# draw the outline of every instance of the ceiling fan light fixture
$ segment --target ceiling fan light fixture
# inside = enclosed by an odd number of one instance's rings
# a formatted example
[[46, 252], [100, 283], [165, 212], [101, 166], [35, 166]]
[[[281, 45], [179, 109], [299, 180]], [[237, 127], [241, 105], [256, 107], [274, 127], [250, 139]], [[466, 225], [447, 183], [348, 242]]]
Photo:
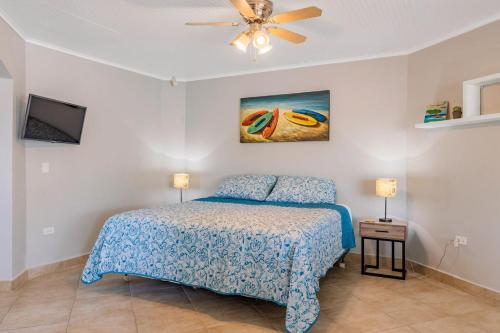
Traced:
[[253, 45], [256, 49], [261, 50], [269, 47], [270, 43], [270, 39], [268, 35], [265, 31], [260, 30], [253, 33]]
[[249, 45], [250, 41], [250, 39], [247, 33], [241, 33], [232, 43], [232, 45], [236, 46], [239, 50], [245, 53], [246, 53], [248, 45]]
[[225, 27], [238, 26], [243, 25], [245, 30], [240, 32], [229, 44], [246, 53], [250, 47], [253, 60], [256, 61], [256, 56], [262, 54], [268, 53], [272, 48], [270, 38], [271, 35], [291, 43], [300, 44], [306, 42], [306, 36], [294, 32], [277, 26], [281, 24], [309, 19], [321, 16], [322, 12], [321, 8], [313, 6], [285, 12], [275, 15], [273, 11], [273, 0], [229, 0], [238, 11], [242, 18], [242, 22], [188, 22], [187, 25], [194, 26], [216, 26]]
[[269, 44], [269, 45], [263, 48], [258, 50], [258, 54], [261, 55], [267, 53], [272, 50], [273, 46], [272, 48], [272, 45]]

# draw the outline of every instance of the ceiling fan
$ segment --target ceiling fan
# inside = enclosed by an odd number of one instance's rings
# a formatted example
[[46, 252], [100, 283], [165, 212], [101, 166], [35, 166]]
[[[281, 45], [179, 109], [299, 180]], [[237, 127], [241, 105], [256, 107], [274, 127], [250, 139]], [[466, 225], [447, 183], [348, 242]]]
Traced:
[[[272, 35], [290, 42], [298, 44], [305, 42], [306, 37], [297, 33], [291, 31], [275, 25], [301, 20], [308, 19], [321, 16], [322, 12], [320, 8], [314, 6], [282, 13], [272, 16], [273, 10], [273, 2], [269, 0], [229, 0], [240, 13], [243, 19], [245, 25], [248, 25], [248, 29], [239, 34], [231, 41], [230, 45], [235, 46], [241, 51], [246, 52], [249, 45], [252, 45], [257, 54], [263, 54], [269, 52], [272, 48], [269, 35]], [[186, 25], [195, 26], [240, 26], [241, 22], [190, 22]]]

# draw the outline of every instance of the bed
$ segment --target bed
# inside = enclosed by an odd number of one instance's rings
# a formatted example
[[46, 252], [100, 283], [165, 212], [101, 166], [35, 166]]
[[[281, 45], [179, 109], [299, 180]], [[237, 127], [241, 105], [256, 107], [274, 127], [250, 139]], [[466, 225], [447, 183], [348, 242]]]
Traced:
[[83, 271], [81, 281], [87, 284], [96, 282], [109, 273], [134, 275], [208, 289], [223, 294], [245, 296], [270, 301], [286, 307], [286, 328], [289, 333], [306, 332], [313, 326], [319, 315], [319, 303], [316, 295], [319, 290], [319, 280], [355, 243], [350, 213], [345, 206], [327, 203], [299, 203], [262, 201], [210, 197], [158, 208], [137, 210], [118, 214], [108, 219], [100, 233]]

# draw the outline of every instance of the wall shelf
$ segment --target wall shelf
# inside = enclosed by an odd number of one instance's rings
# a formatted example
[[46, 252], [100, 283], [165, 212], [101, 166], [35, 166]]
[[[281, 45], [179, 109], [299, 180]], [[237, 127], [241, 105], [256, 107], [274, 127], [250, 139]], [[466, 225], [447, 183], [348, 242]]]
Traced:
[[496, 122], [500, 122], [500, 113], [481, 115], [481, 88], [490, 85], [500, 83], [500, 73], [490, 75], [475, 79], [466, 81], [463, 82], [463, 118], [446, 120], [427, 123], [420, 123], [415, 125], [415, 128], [420, 129], [429, 129], [455, 127], [462, 127], [472, 125], [476, 125]]
[[496, 122], [500, 122], [500, 113], [492, 114], [475, 116], [465, 117], [467, 118], [453, 119], [440, 121], [427, 123], [420, 123], [415, 125], [415, 128], [420, 129], [431, 129], [438, 128], [457, 127], [461, 127], [471, 125], [475, 125]]

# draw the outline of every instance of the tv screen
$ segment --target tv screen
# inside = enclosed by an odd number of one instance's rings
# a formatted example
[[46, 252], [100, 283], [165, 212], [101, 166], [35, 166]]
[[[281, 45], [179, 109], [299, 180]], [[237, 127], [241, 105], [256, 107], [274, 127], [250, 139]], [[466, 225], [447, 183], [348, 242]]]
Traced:
[[86, 107], [76, 105], [47, 98], [30, 94], [27, 107], [25, 125], [22, 137], [23, 139], [64, 143], [79, 144], [81, 137], [86, 110]]

